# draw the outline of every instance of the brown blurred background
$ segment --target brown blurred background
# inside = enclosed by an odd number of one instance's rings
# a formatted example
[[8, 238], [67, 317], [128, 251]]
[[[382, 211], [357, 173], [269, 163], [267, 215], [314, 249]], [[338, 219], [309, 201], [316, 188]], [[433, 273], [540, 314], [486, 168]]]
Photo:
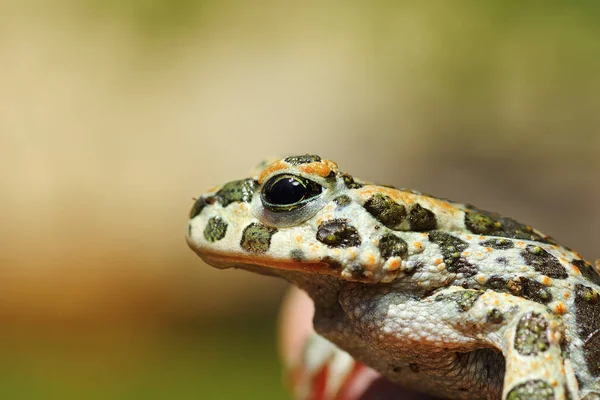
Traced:
[[600, 134], [600, 6], [593, 2], [411, 2], [407, 1], [339, 2], [111, 0], [0, 1], [0, 386], [0, 399], [286, 399], [276, 354], [275, 318], [284, 283], [238, 271], [217, 271], [205, 265], [185, 246], [186, 215], [193, 198], [214, 184], [245, 176], [258, 161], [272, 155], [316, 153], [338, 161], [342, 169], [369, 180], [416, 189], [503, 213], [533, 225], [589, 258], [600, 257]]

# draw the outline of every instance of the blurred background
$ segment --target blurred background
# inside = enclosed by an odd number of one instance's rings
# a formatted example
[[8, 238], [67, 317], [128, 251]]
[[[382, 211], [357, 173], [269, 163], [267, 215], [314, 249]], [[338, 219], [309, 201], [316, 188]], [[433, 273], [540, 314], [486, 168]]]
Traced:
[[499, 212], [531, 224], [591, 259], [599, 257], [600, 203], [600, 6], [594, 2], [443, 2], [377, 1], [367, 2], [191, 0], [0, 0], [0, 398], [16, 399], [286, 399], [276, 348], [276, 314], [285, 283], [239, 271], [216, 271], [201, 262], [185, 245], [186, 216], [193, 198], [215, 184], [242, 177], [266, 156], [315, 153], [337, 161], [342, 169], [365, 179], [419, 190]]

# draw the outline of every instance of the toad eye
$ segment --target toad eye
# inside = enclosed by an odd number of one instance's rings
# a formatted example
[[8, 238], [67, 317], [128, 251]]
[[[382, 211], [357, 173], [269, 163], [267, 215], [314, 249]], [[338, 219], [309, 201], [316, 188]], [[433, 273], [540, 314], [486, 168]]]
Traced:
[[271, 211], [280, 212], [293, 210], [303, 206], [312, 198], [322, 193], [322, 186], [313, 181], [299, 176], [283, 174], [275, 176], [268, 180], [264, 185], [261, 194], [261, 198], [264, 206]]

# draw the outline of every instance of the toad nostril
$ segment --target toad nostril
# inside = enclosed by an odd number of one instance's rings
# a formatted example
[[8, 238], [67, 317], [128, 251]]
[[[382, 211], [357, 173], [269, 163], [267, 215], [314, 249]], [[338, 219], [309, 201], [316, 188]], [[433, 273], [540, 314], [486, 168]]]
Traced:
[[216, 201], [216, 197], [214, 196], [208, 196], [210, 197], [206, 197], [204, 200], [206, 204], [211, 205], [215, 203]]

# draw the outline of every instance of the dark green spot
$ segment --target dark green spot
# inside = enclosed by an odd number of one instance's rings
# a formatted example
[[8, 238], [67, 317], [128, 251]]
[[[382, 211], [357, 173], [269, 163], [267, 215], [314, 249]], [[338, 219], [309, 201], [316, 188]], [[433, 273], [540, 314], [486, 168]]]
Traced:
[[551, 385], [542, 380], [532, 380], [517, 385], [511, 389], [506, 398], [506, 400], [555, 400], [554, 391]]
[[406, 216], [406, 210], [404, 206], [396, 203], [388, 196], [378, 193], [377, 193], [365, 202], [364, 207], [371, 215], [390, 229], [401, 230], [401, 225], [404, 221]]
[[543, 304], [547, 304], [551, 301], [553, 297], [549, 289], [542, 284], [534, 280], [524, 277], [515, 277], [507, 280], [497, 276], [492, 276], [487, 281], [484, 286], [497, 292], [502, 292], [507, 293]]
[[570, 262], [578, 268], [584, 277], [597, 285], [600, 285], [600, 276], [592, 266], [591, 264], [583, 260], [579, 259], [575, 259]]
[[502, 227], [501, 223], [497, 221], [489, 215], [478, 212], [473, 211], [465, 213], [465, 224], [470, 231], [477, 234], [482, 235], [488, 235], [492, 232]]
[[315, 162], [319, 162], [322, 160], [320, 156], [316, 155], [312, 155], [306, 154], [305, 155], [297, 156], [291, 156], [284, 159], [284, 161], [292, 165], [297, 165], [311, 163]]
[[575, 285], [575, 300], [576, 320], [579, 334], [584, 341], [584, 353], [590, 372], [593, 376], [600, 376], [600, 304], [598, 292], [590, 287], [579, 284]]
[[252, 223], [244, 229], [240, 245], [246, 251], [259, 254], [267, 252], [270, 246], [271, 238], [277, 231], [277, 228], [265, 226], [259, 223]]
[[351, 175], [344, 173], [340, 175], [344, 182], [344, 183], [348, 189], [358, 189], [363, 187], [364, 185], [363, 183], [357, 182], [354, 179]]
[[567, 272], [564, 266], [560, 264], [559, 260], [555, 257], [539, 246], [528, 245], [521, 253], [527, 265], [533, 266], [536, 271], [551, 278], [566, 279], [568, 276]]
[[438, 231], [429, 232], [429, 240], [439, 246], [448, 271], [454, 273], [461, 273], [467, 276], [471, 276], [477, 273], [477, 268], [460, 255], [469, 246], [466, 242], [456, 237], [444, 232]]
[[521, 287], [521, 296], [527, 299], [535, 301], [544, 304], [546, 304], [552, 301], [553, 297], [548, 288], [542, 284], [537, 281], [523, 277], [520, 277], [519, 280]]
[[518, 222], [513, 219], [493, 213], [478, 209], [470, 205], [467, 205], [464, 222], [466, 227], [472, 232], [480, 235], [497, 236], [516, 239], [536, 241], [555, 245], [555, 241], [551, 238], [546, 236], [542, 236], [534, 231], [532, 227]]
[[254, 193], [258, 185], [257, 181], [250, 179], [244, 179], [246, 180], [233, 181], [226, 184], [217, 192], [215, 196], [220, 203], [224, 207], [234, 202], [251, 202]]
[[305, 256], [303, 251], [298, 249], [293, 249], [292, 251], [291, 249], [290, 255], [291, 259], [295, 262], [300, 262], [304, 260]]
[[378, 247], [382, 257], [385, 259], [392, 257], [403, 257], [406, 255], [408, 246], [404, 240], [393, 234], [389, 233], [381, 237], [379, 241]]
[[600, 329], [592, 333], [589, 337], [585, 339], [583, 347], [584, 352], [589, 371], [593, 376], [598, 377], [600, 376]]
[[432, 230], [437, 228], [437, 221], [434, 213], [428, 209], [424, 208], [418, 204], [414, 204], [410, 209], [408, 213], [408, 218], [411, 231], [427, 231]]
[[361, 240], [357, 230], [353, 226], [349, 225], [347, 220], [343, 219], [335, 219], [323, 222], [319, 226], [316, 237], [319, 241], [331, 247], [345, 247], [360, 246]]
[[482, 291], [466, 289], [454, 292], [447, 294], [443, 294], [439, 295], [434, 299], [437, 301], [451, 301], [455, 302], [460, 312], [468, 311], [472, 307], [475, 302], [483, 293]]
[[351, 198], [347, 195], [342, 195], [337, 197], [333, 200], [337, 205], [340, 208], [346, 207], [348, 205], [352, 202]]
[[[484, 286], [497, 292], [510, 292], [514, 294], [515, 294], [515, 291], [510, 289], [508, 286], [507, 280], [501, 277], [494, 275], [489, 278], [486, 282]], [[520, 292], [520, 288], [518, 292], [519, 294]]]
[[502, 312], [498, 309], [494, 308], [488, 312], [486, 319], [488, 323], [497, 324], [502, 323], [504, 320], [504, 316]]
[[521, 354], [526, 356], [535, 355], [545, 351], [549, 348], [549, 344], [546, 331], [548, 323], [544, 317], [537, 313], [529, 312], [522, 317], [518, 323], [516, 333], [514, 345], [515, 349]]
[[503, 238], [493, 238], [488, 240], [481, 243], [482, 246], [486, 247], [490, 247], [494, 249], [500, 250], [509, 249], [514, 247], [514, 241]]
[[226, 234], [228, 224], [221, 218], [217, 216], [218, 217], [212, 217], [209, 219], [204, 231], [204, 236], [206, 240], [210, 242], [214, 242], [220, 240], [224, 238]]

